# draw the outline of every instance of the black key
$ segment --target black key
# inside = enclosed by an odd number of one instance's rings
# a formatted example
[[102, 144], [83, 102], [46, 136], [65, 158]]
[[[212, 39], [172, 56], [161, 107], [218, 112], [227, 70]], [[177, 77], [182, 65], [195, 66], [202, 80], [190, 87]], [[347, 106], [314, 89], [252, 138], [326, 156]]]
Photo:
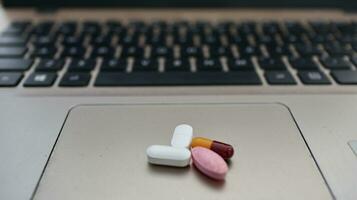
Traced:
[[64, 74], [59, 84], [59, 86], [64, 87], [83, 87], [88, 85], [91, 77], [92, 76], [88, 73], [68, 73]]
[[353, 50], [356, 51], [357, 51], [357, 40], [356, 43], [352, 45]]
[[147, 24], [146, 26], [145, 22], [138, 20], [133, 20], [129, 22], [128, 27], [133, 29], [137, 31], [145, 31], [146, 27], [147, 29]]
[[351, 67], [351, 63], [343, 58], [344, 57], [327, 57], [325, 58], [321, 58], [321, 62], [326, 68], [334, 70], [339, 70], [350, 69]]
[[210, 49], [210, 57], [218, 57], [223, 56], [231, 58], [235, 57], [234, 56], [230, 47], [226, 47], [222, 46], [216, 47], [212, 46], [208, 49]]
[[57, 52], [57, 48], [55, 47], [39, 47], [41, 48], [36, 48], [32, 54], [32, 57], [49, 58], [53, 58]]
[[100, 69], [103, 71], [125, 71], [127, 67], [127, 63], [126, 60], [118, 59], [112, 59], [108, 60], [104, 60], [102, 64]]
[[295, 47], [297, 51], [302, 57], [306, 57], [316, 55], [321, 55], [322, 53], [321, 51], [317, 46], [313, 45], [309, 45], [297, 44]]
[[290, 34], [282, 36], [282, 39], [285, 44], [289, 44], [291, 43], [295, 44], [298, 43], [302, 43], [304, 42], [301, 36], [292, 34]]
[[21, 79], [22, 79], [23, 75], [22, 73], [10, 72], [6, 73], [0, 73], [0, 87], [12, 87], [17, 86]]
[[281, 32], [281, 30], [279, 24], [275, 22], [264, 22], [262, 25], [262, 29], [265, 34], [276, 34]]
[[211, 29], [212, 26], [210, 22], [206, 21], [203, 21], [201, 20], [191, 25], [189, 31], [191, 31], [193, 33], [198, 33], [196, 34], [204, 33], [204, 30], [209, 29]]
[[114, 47], [104, 46], [99, 46], [101, 47], [94, 48], [92, 52], [91, 57], [94, 58], [99, 57], [110, 58], [114, 57], [115, 52], [115, 48]]
[[65, 60], [60, 60], [46, 59], [42, 59], [36, 68], [36, 71], [46, 71], [51, 72], [49, 71], [55, 72], [61, 70], [63, 67], [65, 62], [63, 61]]
[[276, 46], [278, 43], [274, 35], [258, 35], [255, 39], [258, 44], [264, 44], [268, 46]]
[[221, 45], [221, 43], [220, 36], [218, 35], [208, 34], [204, 34], [202, 38], [201, 36], [201, 43], [204, 44], [212, 46], [217, 46]]
[[259, 47], [251, 46], [245, 46], [243, 47], [239, 47], [239, 53], [241, 57], [260, 56], [262, 54], [261, 51]]
[[40, 36], [34, 39], [36, 40], [33, 41], [33, 45], [35, 45], [37, 47], [51, 47], [55, 46], [56, 40], [58, 38], [51, 36]]
[[237, 31], [242, 34], [256, 34], [256, 22], [244, 22], [240, 24], [237, 27]]
[[96, 65], [96, 60], [92, 59], [75, 59], [73, 60], [72, 60], [68, 68], [69, 71], [89, 71], [93, 70]]
[[126, 30], [121, 24], [120, 22], [111, 20], [106, 23], [106, 24], [108, 28], [108, 33], [111, 35], [118, 35], [120, 38], [124, 33], [125, 35]]
[[98, 37], [93, 37], [90, 42], [93, 46], [110, 46], [112, 41], [112, 37], [110, 36], [96, 36]]
[[145, 43], [148, 44], [153, 45], [151, 46], [156, 46], [160, 45], [161, 46], [166, 44], [166, 35], [164, 34], [154, 34], [152, 35], [146, 36], [146, 40]]
[[90, 21], [88, 21], [83, 23], [82, 31], [84, 34], [93, 35], [91, 36], [96, 36], [101, 34], [102, 29], [99, 23]]
[[341, 44], [337, 43], [332, 43], [334, 44], [325, 44], [324, 46], [326, 50], [331, 56], [346, 55], [352, 54], [353, 51], [347, 47]]
[[32, 32], [37, 35], [48, 35], [51, 31], [54, 25], [54, 22], [52, 21], [45, 21], [38, 23], [34, 28], [34, 30]]
[[1, 34], [4, 35], [19, 35], [23, 34], [30, 25], [32, 23], [25, 21], [14, 21], [16, 22], [12, 22], [5, 30], [3, 30]]
[[57, 77], [57, 74], [55, 73], [32, 73], [27, 79], [24, 83], [24, 86], [27, 87], [48, 87], [53, 85]]
[[250, 59], [244, 59], [241, 58], [237, 59], [232, 59], [228, 60], [228, 66], [230, 70], [235, 71], [239, 71], [254, 70], [254, 68], [253, 64]]
[[200, 71], [221, 71], [223, 70], [222, 65], [219, 59], [197, 59], [196, 62], [197, 70]]
[[0, 36], [0, 46], [24, 46], [26, 45], [27, 39], [22, 37], [12, 36]]
[[119, 39], [119, 44], [121, 44], [121, 45], [126, 47], [133, 46], [137, 46], [139, 42], [139, 35], [128, 35], [124, 36], [120, 38]]
[[357, 84], [357, 71], [347, 70], [340, 70], [336, 71], [332, 71], [331, 74], [333, 78], [334, 78], [337, 83], [342, 84], [350, 85], [351, 84]]
[[130, 46], [132, 47], [123, 47], [121, 55], [121, 57], [127, 58], [125, 57], [134, 57], [138, 58], [143, 57], [144, 53], [144, 49], [140, 47]]
[[202, 48], [193, 46], [188, 46], [190, 47], [181, 47], [181, 57], [197, 57], [199, 58], [203, 57], [203, 52]]
[[65, 35], [74, 35], [77, 29], [77, 23], [75, 22], [66, 22], [62, 23], [59, 27], [57, 31], [57, 33]]
[[226, 22], [219, 22], [215, 27], [215, 31], [216, 31], [221, 34], [228, 34], [233, 27], [234, 26], [234, 22], [224, 21]]
[[153, 57], [157, 58], [158, 57], [164, 57], [169, 59], [173, 57], [173, 50], [174, 49], [163, 46], [159, 46], [157, 47], [153, 47], [152, 52], [153, 53], [151, 53]]
[[357, 37], [356, 39], [355, 35], [351, 34], [346, 34], [348, 35], [340, 35], [336, 36], [336, 39], [343, 44], [345, 44], [357, 42]]
[[134, 61], [133, 70], [134, 71], [158, 71], [158, 67], [159, 65], [157, 60], [145, 59], [137, 59]]
[[176, 59], [172, 60], [166, 60], [165, 63], [165, 71], [185, 71], [189, 72], [191, 70], [191, 66], [189, 60], [187, 59]]
[[0, 59], [0, 71], [24, 71], [30, 68], [33, 62], [33, 60], [21, 59]]
[[187, 72], [165, 73], [149, 73], [100, 73], [96, 79], [95, 86], [159, 86], [164, 85], [168, 86], [185, 85], [260, 85], [261, 82], [258, 76], [255, 72], [239, 72], [235, 73], [231, 72], [230, 73], [218, 72], [205, 72], [195, 73]]
[[326, 33], [331, 32], [331, 24], [327, 22], [317, 21], [312, 21], [314, 22], [310, 22], [310, 24], [313, 29], [316, 33], [322, 33], [322, 34]]
[[82, 45], [84, 41], [84, 37], [82, 36], [83, 37], [79, 36], [73, 36], [69, 35], [71, 36], [65, 36], [63, 39], [62, 44], [66, 46], [82, 46]]
[[155, 21], [151, 23], [150, 26], [150, 27], [160, 29], [166, 29], [168, 25], [168, 23], [164, 21]]
[[61, 57], [66, 57], [79, 58], [83, 58], [85, 54], [86, 51], [84, 47], [78, 46], [73, 46], [71, 47], [65, 47], [62, 53]]
[[318, 66], [317, 65], [312, 59], [308, 58], [292, 58], [294, 59], [289, 59], [289, 61], [292, 67], [298, 70], [318, 70]]
[[269, 72], [265, 72], [265, 77], [268, 83], [272, 85], [295, 85], [296, 83], [292, 75], [287, 71], [267, 71]]
[[0, 58], [4, 58], [19, 57], [23, 57], [24, 53], [25, 54], [27, 49], [24, 47], [0, 47]]
[[346, 22], [338, 22], [340, 23], [336, 23], [336, 27], [340, 32], [344, 34], [345, 33], [351, 33], [355, 32], [355, 34], [357, 30], [356, 28], [352, 23]]
[[319, 71], [300, 71], [299, 70], [298, 75], [302, 83], [309, 85], [321, 85], [330, 84], [330, 82], [327, 77], [323, 72]]
[[233, 35], [228, 37], [230, 38], [228, 39], [230, 44], [234, 44], [240, 46], [248, 46], [249, 44], [249, 39], [248, 41], [247, 37], [239, 35]]
[[320, 44], [329, 43], [333, 41], [334, 39], [333, 35], [329, 33], [325, 33], [323, 34], [317, 34], [309, 35], [309, 40], [310, 38], [311, 43], [316, 44]]
[[285, 45], [283, 46], [266, 46], [266, 48], [268, 52], [268, 54], [272, 57], [276, 57], [285, 55], [286, 56], [291, 56], [292, 54], [290, 50], [289, 46]]
[[286, 68], [285, 64], [283, 62], [280, 58], [275, 59], [273, 58], [262, 58], [258, 60], [260, 67], [266, 70], [285, 70]]
[[354, 65], [357, 66], [357, 56], [352, 56], [354, 57], [350, 57], [351, 60]]
[[194, 43], [192, 36], [186, 35], [188, 36], [174, 36], [174, 44], [180, 45], [183, 46], [192, 46]]

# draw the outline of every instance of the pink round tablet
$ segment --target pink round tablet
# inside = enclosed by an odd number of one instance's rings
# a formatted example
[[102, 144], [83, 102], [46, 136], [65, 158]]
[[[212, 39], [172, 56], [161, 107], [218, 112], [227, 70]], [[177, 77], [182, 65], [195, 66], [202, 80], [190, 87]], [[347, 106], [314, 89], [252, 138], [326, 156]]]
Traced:
[[218, 180], [224, 180], [227, 172], [228, 171], [228, 167], [226, 163], [223, 158], [213, 151], [206, 148], [200, 147], [196, 147], [191, 150], [193, 162], [197, 169], [209, 177]]

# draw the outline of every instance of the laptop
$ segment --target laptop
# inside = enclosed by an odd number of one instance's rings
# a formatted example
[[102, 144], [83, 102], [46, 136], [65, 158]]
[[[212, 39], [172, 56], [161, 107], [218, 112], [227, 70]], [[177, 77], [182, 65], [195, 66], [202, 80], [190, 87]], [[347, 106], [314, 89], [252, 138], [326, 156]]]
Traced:
[[[100, 0], [51, 0], [3, 0], [0, 21], [0, 111], [0, 199], [8, 200], [51, 199], [104, 199], [147, 200], [168, 199], [182, 200], [201, 199], [223, 200], [232, 199], [256, 199], [357, 200], [357, 85], [357, 2], [352, 0], [299, 1], [259, 0], [184, 0]], [[203, 137], [230, 144], [235, 148], [235, 154], [228, 162], [228, 171], [225, 181], [218, 182], [206, 177], [192, 165], [184, 168], [176, 168], [147, 164], [146, 147], [156, 144], [169, 145], [174, 129], [179, 123], [192, 125], [194, 137]]]

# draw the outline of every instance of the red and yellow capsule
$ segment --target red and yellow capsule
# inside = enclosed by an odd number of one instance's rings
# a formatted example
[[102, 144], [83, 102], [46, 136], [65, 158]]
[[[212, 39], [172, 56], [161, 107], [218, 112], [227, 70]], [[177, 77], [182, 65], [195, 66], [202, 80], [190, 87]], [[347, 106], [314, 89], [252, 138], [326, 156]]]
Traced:
[[207, 148], [215, 152], [220, 155], [223, 159], [228, 159], [232, 157], [234, 153], [234, 150], [232, 146], [231, 145], [216, 141], [201, 137], [195, 137], [194, 139], [193, 137], [191, 144], [191, 148], [197, 147], [198, 146], [202, 147]]

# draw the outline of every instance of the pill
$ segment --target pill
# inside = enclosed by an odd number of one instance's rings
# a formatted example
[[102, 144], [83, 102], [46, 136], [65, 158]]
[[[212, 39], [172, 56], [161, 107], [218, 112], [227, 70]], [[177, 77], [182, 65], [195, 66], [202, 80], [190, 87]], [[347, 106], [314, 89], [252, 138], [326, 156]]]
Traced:
[[190, 163], [191, 157], [191, 153], [188, 149], [184, 148], [179, 148], [170, 146], [160, 145], [153, 145], [148, 147], [146, 152], [148, 158], [148, 162], [152, 164], [161, 165], [180, 167], [184, 167], [189, 165]]
[[185, 124], [181, 124], [183, 125], [180, 125], [175, 128], [173, 136], [171, 142], [171, 146], [175, 147], [188, 148], [189, 148], [192, 140], [193, 132], [193, 128], [189, 125]]
[[220, 155], [223, 159], [228, 159], [232, 157], [234, 153], [234, 150], [232, 146], [231, 145], [216, 141], [201, 137], [195, 137], [197, 138], [193, 138], [191, 144], [191, 148], [198, 147], [198, 146], [206, 148], [211, 150], [215, 152]]
[[198, 170], [209, 177], [213, 179], [220, 180], [224, 180], [227, 172], [228, 171], [228, 167], [226, 163], [222, 157], [216, 153], [215, 152], [203, 147], [196, 147], [191, 150], [192, 154], [193, 163]]

